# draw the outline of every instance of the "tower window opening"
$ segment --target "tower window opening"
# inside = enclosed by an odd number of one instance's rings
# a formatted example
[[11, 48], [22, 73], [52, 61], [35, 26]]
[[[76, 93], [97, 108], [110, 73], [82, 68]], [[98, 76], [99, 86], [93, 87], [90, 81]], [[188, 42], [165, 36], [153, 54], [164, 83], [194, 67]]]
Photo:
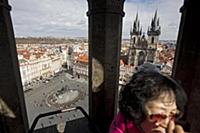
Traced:
[[154, 37], [152, 37], [151, 42], [152, 43], [154, 43]]

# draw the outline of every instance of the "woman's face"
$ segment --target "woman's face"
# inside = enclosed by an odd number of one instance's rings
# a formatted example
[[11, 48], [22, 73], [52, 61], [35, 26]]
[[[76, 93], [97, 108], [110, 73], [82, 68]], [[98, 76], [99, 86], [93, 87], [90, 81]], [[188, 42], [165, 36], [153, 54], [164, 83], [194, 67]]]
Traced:
[[141, 126], [145, 133], [166, 133], [166, 130], [168, 126], [170, 121], [174, 121], [175, 117], [177, 113], [177, 108], [174, 94], [171, 92], [172, 93], [167, 92], [163, 92], [158, 98], [150, 100], [145, 104], [146, 116], [147, 116], [145, 120], [141, 123]]

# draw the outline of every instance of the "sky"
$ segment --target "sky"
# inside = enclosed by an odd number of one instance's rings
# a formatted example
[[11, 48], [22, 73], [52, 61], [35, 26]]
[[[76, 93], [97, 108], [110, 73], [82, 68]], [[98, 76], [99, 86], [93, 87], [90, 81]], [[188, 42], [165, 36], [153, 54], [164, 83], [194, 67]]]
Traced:
[[[88, 18], [86, 14], [88, 10], [88, 5], [87, 0], [9, 0], [9, 4], [12, 6], [11, 15], [14, 31], [16, 37], [44, 37], [48, 36], [55, 37], [88, 37]], [[130, 29], [136, 16], [136, 13], [138, 13], [140, 22], [143, 30], [146, 34], [147, 28], [151, 22], [156, 10], [158, 11], [158, 16], [160, 20], [161, 30], [160, 40], [176, 40], [180, 21], [181, 14], [179, 11], [180, 7], [182, 6], [183, 0], [125, 0], [124, 9], [125, 15], [123, 19], [123, 27], [122, 38], [129, 38]]]

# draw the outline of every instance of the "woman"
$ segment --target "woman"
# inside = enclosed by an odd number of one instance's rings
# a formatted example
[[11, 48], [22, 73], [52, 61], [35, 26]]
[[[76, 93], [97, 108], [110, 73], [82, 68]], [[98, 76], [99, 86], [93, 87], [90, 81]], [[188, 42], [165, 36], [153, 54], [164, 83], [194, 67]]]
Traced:
[[154, 71], [140, 71], [133, 75], [129, 83], [125, 85], [125, 87], [121, 90], [119, 98], [119, 112], [112, 122], [109, 133], [175, 133], [173, 132], [180, 133], [184, 133], [183, 128], [179, 125], [175, 124], [183, 114], [185, 105], [187, 100], [186, 95], [183, 89], [171, 78], [163, 75], [158, 72]]

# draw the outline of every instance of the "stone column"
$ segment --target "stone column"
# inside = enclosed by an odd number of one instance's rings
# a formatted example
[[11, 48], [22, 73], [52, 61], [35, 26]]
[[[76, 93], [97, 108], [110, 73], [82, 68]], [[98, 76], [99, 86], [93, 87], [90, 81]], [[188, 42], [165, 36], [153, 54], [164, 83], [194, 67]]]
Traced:
[[25, 133], [28, 128], [28, 123], [26, 109], [24, 99], [23, 90], [20, 76], [18, 59], [17, 58], [16, 45], [13, 30], [10, 14], [11, 7], [8, 5], [8, 1], [6, 0], [0, 0], [0, 114], [1, 120], [0, 118], [0, 123], [4, 123], [0, 127], [5, 133]]
[[109, 127], [114, 116], [116, 109], [116, 103], [118, 91], [119, 71], [119, 64], [121, 43], [122, 25], [122, 19], [124, 15], [123, 6], [124, 0], [88, 0], [89, 11], [87, 13], [89, 20], [89, 114], [100, 129], [104, 133], [108, 132]]
[[199, 7], [200, 5], [196, 2], [198, 1], [189, 0], [185, 0], [184, 4], [180, 10], [182, 14], [180, 26], [179, 33], [176, 50], [174, 65], [173, 70], [173, 76], [178, 80], [179, 80], [186, 91], [188, 96], [188, 103], [186, 113], [186, 118], [190, 125], [186, 125], [186, 129], [190, 130], [191, 133], [199, 133], [200, 129], [200, 114], [199, 116], [200, 108], [200, 55], [200, 41], [198, 32], [200, 31]]

